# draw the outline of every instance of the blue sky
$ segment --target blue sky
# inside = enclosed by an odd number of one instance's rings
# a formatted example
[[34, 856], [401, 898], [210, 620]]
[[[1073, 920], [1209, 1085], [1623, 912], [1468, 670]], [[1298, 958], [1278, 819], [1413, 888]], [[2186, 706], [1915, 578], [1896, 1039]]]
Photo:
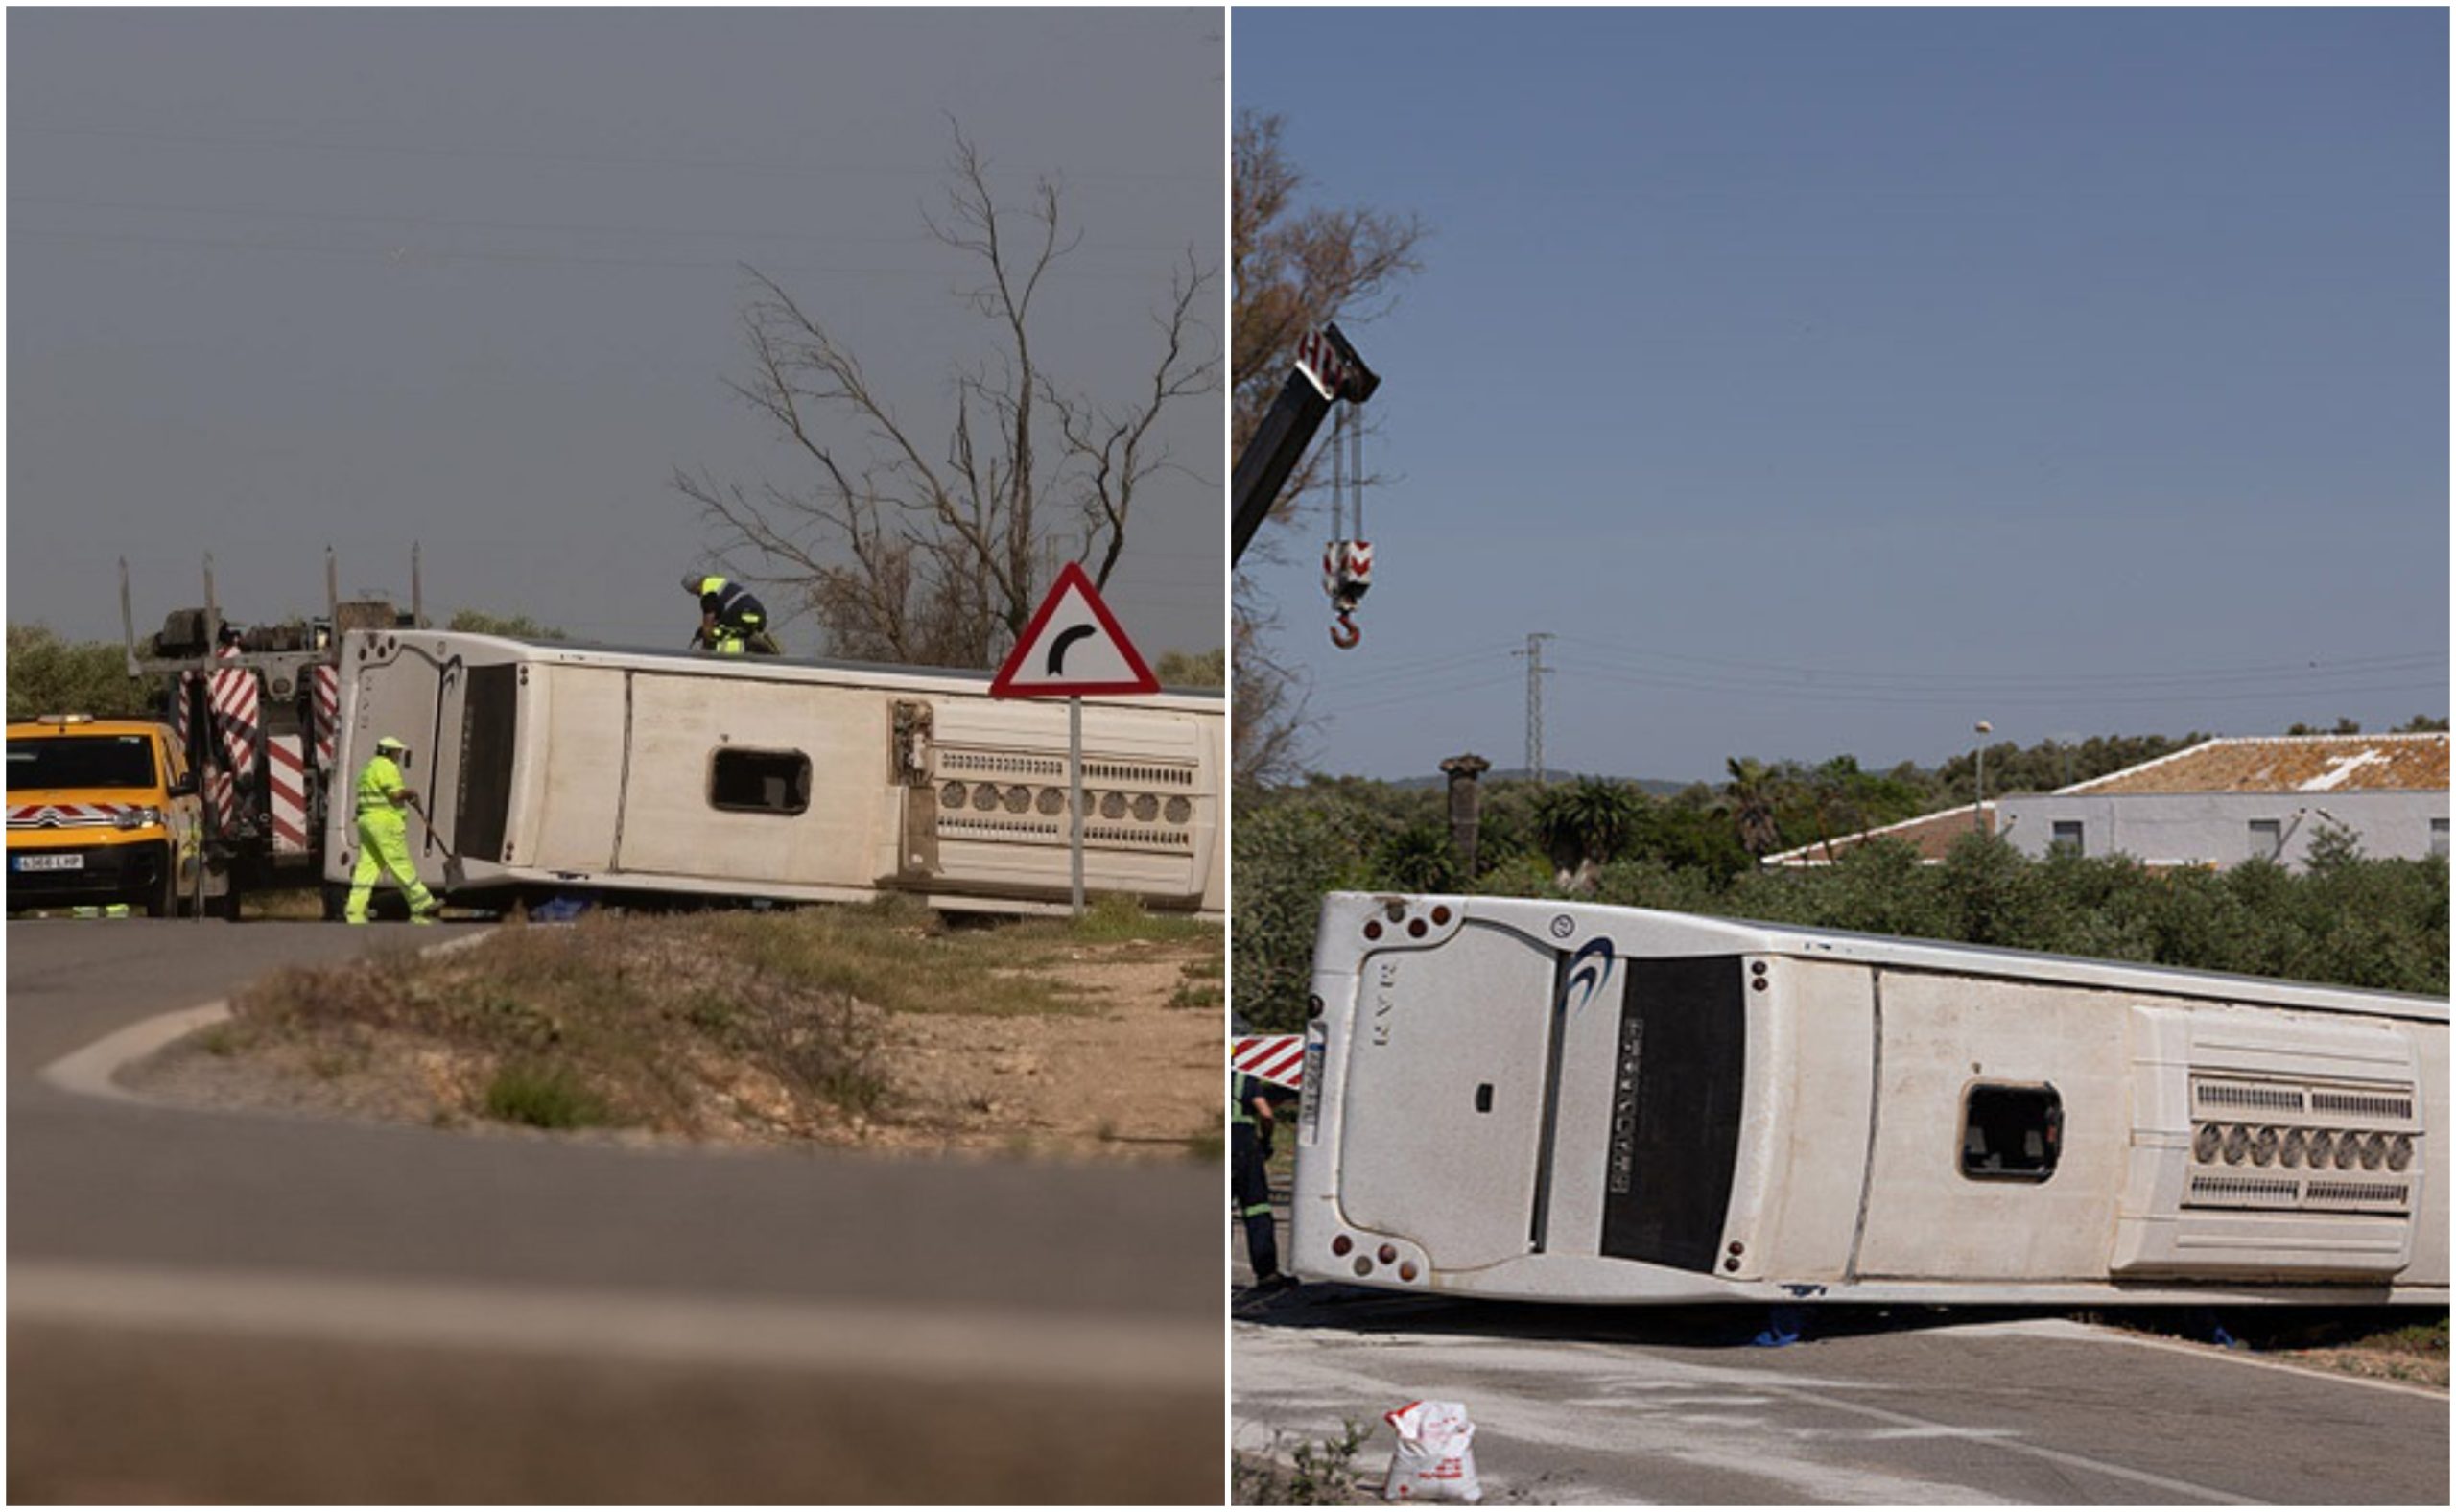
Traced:
[[1416, 775], [1466, 748], [1514, 767], [1523, 755], [1524, 634], [1548, 630], [1547, 766], [1650, 777], [1717, 777], [1727, 755], [1934, 762], [1970, 744], [1975, 720], [2017, 742], [2120, 731], [2258, 733], [2349, 715], [2373, 728], [2448, 709], [2448, 24], [2442, 11], [1238, 11], [1233, 25], [1235, 104], [1287, 118], [1287, 145], [1323, 201], [1417, 211], [1434, 228], [1424, 272], [1388, 316], [1350, 331], [1384, 378], [1368, 461], [1392, 480], [1367, 503], [1378, 565], [1359, 650], [1333, 651], [1314, 570], [1321, 522], [1280, 533], [1281, 563], [1255, 575], [1283, 610], [1282, 650], [1312, 673], [1320, 769]]

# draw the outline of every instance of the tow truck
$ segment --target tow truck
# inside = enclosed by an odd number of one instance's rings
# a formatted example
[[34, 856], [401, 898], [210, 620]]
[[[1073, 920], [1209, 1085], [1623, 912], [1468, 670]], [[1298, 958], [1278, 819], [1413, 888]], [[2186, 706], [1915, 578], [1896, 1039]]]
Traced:
[[[203, 604], [168, 613], [161, 630], [140, 642], [135, 632], [127, 561], [119, 562], [126, 670], [130, 677], [159, 679], [159, 713], [199, 790], [204, 864], [189, 880], [197, 910], [235, 914], [241, 890], [286, 881], [314, 886], [322, 871], [321, 846], [329, 794], [342, 785], [332, 766], [341, 721], [342, 637], [351, 630], [424, 627], [418, 550], [412, 547], [410, 609], [403, 613], [389, 599], [341, 600], [336, 556], [326, 551], [323, 616], [240, 627], [225, 619], [216, 594], [212, 555], [203, 558]], [[338, 916], [338, 898], [327, 898], [327, 913]]]

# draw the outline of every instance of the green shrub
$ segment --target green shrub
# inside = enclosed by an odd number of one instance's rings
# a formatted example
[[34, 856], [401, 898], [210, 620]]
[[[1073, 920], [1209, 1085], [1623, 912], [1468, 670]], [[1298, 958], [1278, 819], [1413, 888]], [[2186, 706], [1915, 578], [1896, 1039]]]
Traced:
[[485, 1091], [484, 1103], [486, 1116], [501, 1122], [546, 1129], [573, 1129], [609, 1122], [607, 1105], [563, 1067], [550, 1063], [510, 1063], [500, 1068]]
[[[2225, 871], [2150, 870], [2132, 859], [2058, 854], [2033, 861], [1997, 836], [1964, 836], [1941, 865], [1925, 865], [1907, 843], [1877, 840], [1840, 851], [1830, 866], [1756, 869], [1729, 838], [1730, 824], [1703, 810], [1704, 791], [1640, 805], [1618, 859], [1600, 866], [1593, 897], [1624, 906], [2435, 995], [2448, 992], [2450, 890], [2446, 862], [2370, 860], [2349, 843], [2325, 845], [2306, 873], [2253, 862]], [[1240, 794], [1235, 840], [1235, 1004], [1259, 1029], [1301, 1028], [1321, 895], [1336, 889], [1466, 890], [1492, 896], [1558, 897], [1554, 868], [1541, 852], [1528, 783], [1492, 783], [1485, 794], [1477, 878], [1468, 885], [1437, 866], [1425, 791], [1350, 780]]]

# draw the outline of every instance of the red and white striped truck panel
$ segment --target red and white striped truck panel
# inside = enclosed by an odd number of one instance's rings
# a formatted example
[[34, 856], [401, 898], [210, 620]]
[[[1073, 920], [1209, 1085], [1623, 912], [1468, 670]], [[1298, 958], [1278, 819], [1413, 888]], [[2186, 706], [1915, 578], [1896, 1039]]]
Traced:
[[1287, 1088], [1300, 1090], [1304, 1058], [1304, 1036], [1295, 1034], [1238, 1037], [1232, 1044], [1232, 1068]]
[[313, 670], [315, 757], [318, 770], [328, 778], [333, 766], [340, 717], [340, 674], [338, 666], [318, 665]]
[[136, 805], [54, 803], [9, 807], [7, 820], [8, 828], [13, 830], [113, 827], [123, 815], [132, 812]]
[[297, 735], [276, 735], [267, 742], [267, 775], [273, 845], [276, 855], [306, 855], [310, 851], [304, 738]]

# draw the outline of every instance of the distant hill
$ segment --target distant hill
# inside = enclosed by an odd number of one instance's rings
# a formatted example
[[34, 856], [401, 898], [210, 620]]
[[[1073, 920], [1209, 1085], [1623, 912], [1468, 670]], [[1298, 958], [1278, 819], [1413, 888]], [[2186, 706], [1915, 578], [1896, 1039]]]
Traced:
[[[1676, 780], [1640, 778], [1634, 779], [1615, 778], [1629, 783], [1650, 795], [1666, 796], [1683, 791], [1694, 784]], [[1437, 773], [1426, 775], [1380, 779], [1392, 788], [1406, 790], [1446, 787], [1447, 778]], [[1485, 782], [1531, 780], [1532, 773], [1525, 768], [1495, 768], [1484, 774], [1480, 780]], [[1553, 783], [1571, 781], [1588, 773], [1567, 773], [1555, 770], [1547, 774]]]

